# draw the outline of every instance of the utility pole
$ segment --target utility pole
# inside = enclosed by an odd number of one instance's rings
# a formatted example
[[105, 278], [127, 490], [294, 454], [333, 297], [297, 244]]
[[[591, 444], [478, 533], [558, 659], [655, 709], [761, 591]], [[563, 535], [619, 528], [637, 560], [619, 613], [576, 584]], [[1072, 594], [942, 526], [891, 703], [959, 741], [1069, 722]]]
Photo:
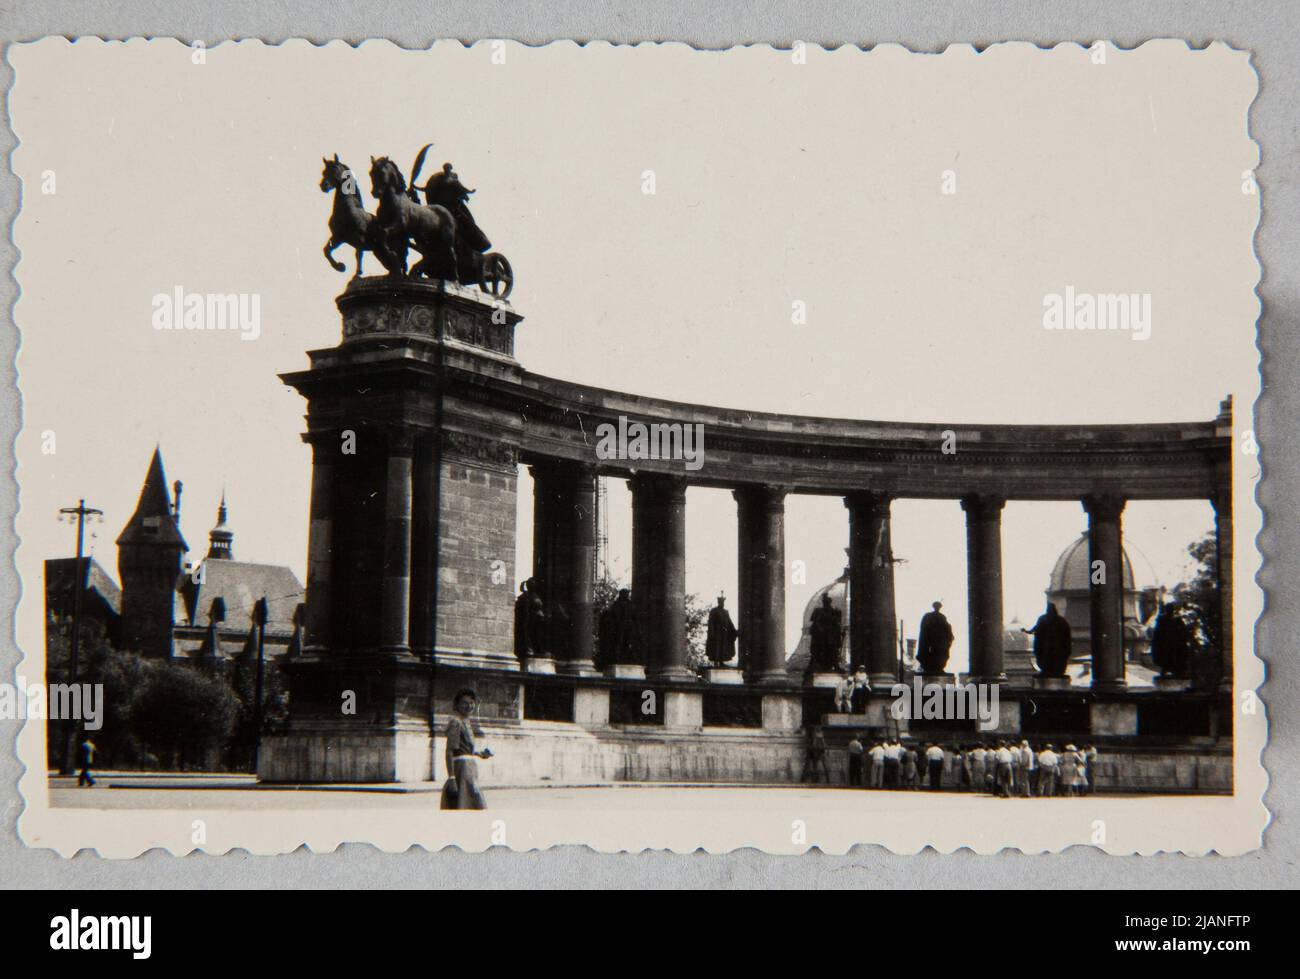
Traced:
[[255, 689], [253, 771], [257, 772], [259, 759], [262, 730], [262, 708], [264, 677], [264, 643], [265, 629], [268, 617], [268, 605], [265, 595], [254, 604], [253, 619], [257, 632], [257, 656]]
[[[83, 497], [76, 507], [61, 508], [59, 512], [70, 519], [75, 515], [77, 526], [77, 539], [74, 575], [73, 618], [70, 646], [70, 684], [74, 686], [78, 683], [79, 663], [79, 647], [82, 594], [86, 587], [88, 568], [83, 563], [84, 522], [87, 516], [102, 516], [103, 511], [87, 507]], [[68, 726], [64, 737], [60, 769], [62, 774], [70, 774], [73, 770], [72, 763], [75, 758], [76, 740], [79, 726], [75, 719]], [[71, 698], [65, 698], [65, 702], [71, 702]]]

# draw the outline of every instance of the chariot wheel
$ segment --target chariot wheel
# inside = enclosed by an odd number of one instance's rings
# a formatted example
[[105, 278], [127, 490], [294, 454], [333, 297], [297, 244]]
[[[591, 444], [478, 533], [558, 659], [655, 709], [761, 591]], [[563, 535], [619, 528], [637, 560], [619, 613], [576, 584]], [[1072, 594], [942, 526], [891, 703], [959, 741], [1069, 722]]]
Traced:
[[496, 298], [504, 300], [508, 298], [513, 288], [513, 273], [511, 265], [504, 255], [494, 252], [490, 252], [483, 257], [482, 270], [480, 278], [482, 287]]

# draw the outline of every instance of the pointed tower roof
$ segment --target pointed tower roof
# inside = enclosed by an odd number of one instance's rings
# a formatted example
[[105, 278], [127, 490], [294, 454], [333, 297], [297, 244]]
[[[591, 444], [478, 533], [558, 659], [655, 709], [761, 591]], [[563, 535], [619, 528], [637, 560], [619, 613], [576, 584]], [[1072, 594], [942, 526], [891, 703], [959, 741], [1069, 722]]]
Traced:
[[224, 560], [229, 560], [233, 558], [233, 533], [227, 525], [228, 513], [224, 489], [223, 491], [217, 517], [217, 523], [209, 533], [210, 546], [207, 555], [207, 559]]
[[156, 446], [135, 511], [117, 539], [117, 545], [148, 544], [171, 545], [184, 551], [188, 548], [175, 522], [160, 450]]

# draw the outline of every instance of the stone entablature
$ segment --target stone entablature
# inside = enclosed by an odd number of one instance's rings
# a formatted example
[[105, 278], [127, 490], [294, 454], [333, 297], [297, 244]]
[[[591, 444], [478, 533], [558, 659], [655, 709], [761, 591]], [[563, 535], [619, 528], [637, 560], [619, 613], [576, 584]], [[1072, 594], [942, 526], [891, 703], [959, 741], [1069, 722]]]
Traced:
[[704, 468], [684, 473], [680, 460], [601, 461], [603, 474], [638, 471], [678, 472], [697, 485], [722, 486], [776, 482], [794, 492], [840, 494], [863, 488], [905, 497], [954, 499], [973, 493], [993, 493], [1009, 499], [1077, 500], [1091, 493], [1116, 490], [1129, 499], [1207, 499], [1214, 496], [1230, 453], [1230, 417], [1179, 423], [1119, 425], [985, 425], [862, 421], [734, 410], [634, 396], [525, 372], [509, 399], [522, 402], [526, 420], [520, 444], [524, 452], [587, 460], [593, 458], [593, 431], [603, 423], [617, 424], [620, 416], [648, 424], [704, 425]]

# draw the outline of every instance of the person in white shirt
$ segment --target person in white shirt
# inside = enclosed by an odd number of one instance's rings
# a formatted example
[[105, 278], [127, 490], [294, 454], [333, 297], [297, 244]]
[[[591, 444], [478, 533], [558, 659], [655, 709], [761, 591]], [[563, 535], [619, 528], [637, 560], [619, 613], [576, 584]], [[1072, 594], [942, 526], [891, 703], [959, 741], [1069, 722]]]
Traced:
[[885, 746], [884, 762], [885, 766], [884, 777], [884, 787], [897, 789], [900, 785], [901, 744], [891, 739]]
[[1050, 797], [1055, 795], [1058, 771], [1059, 758], [1053, 749], [1053, 745], [1048, 744], [1038, 757], [1039, 773], [1039, 795], [1043, 797]]
[[981, 744], [976, 746], [970, 754], [971, 758], [971, 778], [973, 791], [980, 792], [985, 791], [986, 783], [987, 750]]
[[925, 754], [929, 779], [929, 788], [933, 791], [941, 791], [945, 754], [942, 748], [934, 744], [930, 744], [927, 748]]
[[1037, 767], [1035, 754], [1027, 740], [1021, 742], [1019, 753], [1018, 790], [1021, 797], [1030, 797], [1032, 793], [1032, 783], [1034, 772]]
[[841, 680], [836, 690], [836, 711], [840, 713], [852, 713], [852, 695], [854, 687], [854, 682], [852, 676], [846, 673]]
[[996, 775], [995, 782], [997, 796], [1010, 799], [1012, 786], [1012, 767], [1013, 757], [1010, 749], [1005, 742], [1000, 742], [995, 752], [996, 766]]
[[876, 742], [868, 753], [871, 765], [869, 777], [869, 784], [871, 788], [882, 788], [885, 750], [881, 742]]

